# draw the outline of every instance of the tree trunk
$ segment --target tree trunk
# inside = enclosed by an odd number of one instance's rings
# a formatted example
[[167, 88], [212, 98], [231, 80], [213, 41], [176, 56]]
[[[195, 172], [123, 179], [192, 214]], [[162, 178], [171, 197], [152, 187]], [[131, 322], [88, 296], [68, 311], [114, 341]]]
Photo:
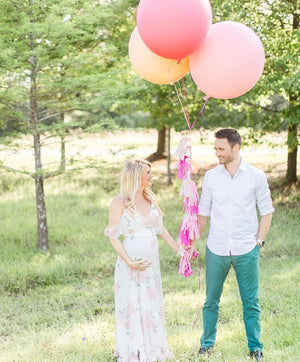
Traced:
[[[289, 123], [288, 126], [288, 151], [287, 170], [285, 179], [288, 184], [297, 182], [297, 157], [298, 139], [298, 135], [297, 124]], [[293, 30], [298, 30], [299, 26], [299, 17], [300, 19], [299, 13], [297, 10], [297, 1], [293, 1], [294, 10], [293, 15]], [[290, 106], [296, 106], [298, 100], [294, 93], [289, 95]], [[294, 117], [297, 117], [296, 113]]]
[[48, 232], [47, 223], [45, 202], [44, 191], [44, 185], [41, 165], [37, 166], [40, 162], [40, 138], [39, 134], [34, 134], [34, 143], [35, 155], [36, 169], [35, 178], [36, 198], [37, 220], [37, 230], [38, 232], [37, 247], [46, 252], [49, 248], [48, 239]]
[[60, 170], [64, 172], [65, 170], [66, 161], [65, 150], [65, 138], [62, 134], [60, 137], [61, 141], [61, 153], [60, 166]]
[[167, 158], [166, 153], [166, 132], [167, 128], [165, 127], [161, 128], [163, 129], [158, 130], [158, 134], [157, 151], [146, 158], [149, 162], [154, 162], [154, 161]]
[[[30, 107], [31, 115], [30, 119], [31, 127], [33, 132], [34, 144], [35, 166], [35, 174], [34, 174], [36, 194], [37, 223], [37, 233], [38, 231], [37, 247], [44, 251], [47, 251], [49, 247], [48, 242], [48, 232], [46, 214], [43, 179], [41, 156], [41, 149], [40, 134], [38, 116], [38, 111], [37, 88], [36, 82], [37, 72], [37, 61], [36, 57], [33, 51], [33, 55], [31, 55], [29, 60], [31, 67], [31, 76], [30, 99]], [[31, 39], [32, 51], [34, 48], [34, 37], [31, 33]]]
[[166, 151], [166, 133], [167, 129], [168, 128], [164, 127], [158, 131], [158, 137], [157, 150], [157, 154], [159, 154], [163, 155]]
[[297, 125], [295, 124], [291, 124], [291, 122], [288, 126], [288, 154], [287, 167], [286, 178], [285, 176], [286, 183], [290, 183], [288, 184], [295, 183], [297, 180], [297, 147], [298, 143], [297, 134]]
[[[65, 131], [64, 128], [60, 136], [61, 146], [61, 154], [60, 165], [60, 169], [61, 171], [65, 171], [66, 160], [65, 145]], [[63, 126], [64, 122], [64, 111], [60, 111], [60, 120]]]
[[167, 162], [167, 180], [168, 184], [170, 184], [172, 183], [171, 174], [171, 151], [170, 153], [171, 148], [170, 144], [171, 142], [171, 128], [168, 128], [168, 145]]

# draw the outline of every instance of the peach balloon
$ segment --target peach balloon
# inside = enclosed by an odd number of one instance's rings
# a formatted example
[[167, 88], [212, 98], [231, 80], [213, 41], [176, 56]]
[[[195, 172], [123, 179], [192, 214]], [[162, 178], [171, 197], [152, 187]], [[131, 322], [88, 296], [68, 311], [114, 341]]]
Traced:
[[192, 78], [197, 85], [207, 96], [222, 99], [231, 99], [243, 95], [255, 85], [259, 79], [264, 69], [265, 55], [263, 46], [258, 36], [250, 28], [243, 24], [231, 21], [224, 21], [212, 25], [206, 39], [195, 53], [190, 56], [190, 70]]
[[140, 36], [137, 27], [132, 32], [129, 42], [129, 56], [133, 67], [140, 76], [148, 81], [158, 84], [169, 84], [179, 80], [189, 71], [189, 63], [188, 58], [185, 58], [180, 61], [164, 58], [154, 53], [145, 45]]

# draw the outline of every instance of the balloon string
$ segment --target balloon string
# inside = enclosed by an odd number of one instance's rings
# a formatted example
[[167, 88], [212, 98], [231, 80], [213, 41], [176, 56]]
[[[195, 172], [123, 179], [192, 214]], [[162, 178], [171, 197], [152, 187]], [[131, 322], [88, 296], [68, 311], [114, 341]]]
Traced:
[[194, 126], [200, 114], [202, 115], [203, 112], [201, 113], [203, 107], [202, 107], [199, 113], [195, 119], [191, 127], [193, 129]]
[[201, 116], [202, 115], [204, 111], [206, 105], [210, 98], [209, 96], [206, 96], [203, 98], [205, 101], [200, 111]]
[[186, 103], [186, 112], [185, 110], [182, 103], [180, 96], [175, 83], [174, 82], [174, 87], [176, 91], [177, 96], [180, 104], [186, 121], [189, 128], [190, 133], [191, 132], [199, 116], [199, 115], [203, 115], [204, 109], [210, 98], [211, 97], [206, 95], [203, 99], [205, 100], [205, 101], [200, 111], [197, 116], [194, 120], [192, 124], [191, 124], [188, 110], [188, 106], [186, 89], [184, 79], [183, 77], [182, 80], [184, 96]]
[[189, 115], [186, 115], [186, 113], [182, 103], [181, 100], [179, 93], [176, 86], [176, 83], [174, 83], [174, 86], [178, 99], [182, 109], [184, 116], [190, 131], [191, 133], [191, 127], [189, 117]]
[[[199, 262], [198, 277], [198, 284], [200, 290], [201, 270], [201, 266], [200, 259], [199, 257]], [[194, 323], [193, 327], [194, 329], [198, 321], [200, 315], [201, 309], [199, 309], [195, 320]]]
[[188, 105], [187, 96], [185, 84], [184, 79], [184, 77], [182, 78], [183, 90], [186, 103], [186, 109], [187, 115], [189, 122], [189, 124], [188, 122], [190, 133], [192, 130], [191, 124], [190, 122], [190, 118], [188, 110]]
[[206, 105], [210, 98], [209, 96], [205, 96], [203, 99], [205, 100], [205, 102], [202, 107], [199, 113], [195, 119], [191, 127], [192, 130], [200, 114], [202, 115], [200, 116], [202, 116]]

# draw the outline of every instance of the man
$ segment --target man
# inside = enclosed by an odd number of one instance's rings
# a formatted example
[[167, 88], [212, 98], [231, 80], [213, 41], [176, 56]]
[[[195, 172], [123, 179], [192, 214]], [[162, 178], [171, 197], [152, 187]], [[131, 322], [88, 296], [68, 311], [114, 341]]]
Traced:
[[[262, 351], [263, 346], [260, 340], [260, 310], [258, 300], [259, 274], [259, 250], [263, 245], [271, 224], [273, 209], [270, 192], [265, 174], [260, 170], [246, 163], [240, 156], [241, 138], [238, 132], [233, 129], [222, 129], [215, 133], [215, 151], [219, 161], [218, 166], [206, 172], [203, 181], [198, 217], [200, 233], [204, 230], [208, 216], [210, 219], [210, 226], [206, 249], [206, 299], [203, 309], [203, 331], [199, 353], [206, 354], [210, 352], [215, 343], [219, 310], [219, 304], [224, 282], [232, 264], [235, 271], [243, 307], [243, 316], [250, 353], [251, 357], [261, 361], [263, 357]], [[257, 208], [260, 214], [260, 220], [258, 223]]]

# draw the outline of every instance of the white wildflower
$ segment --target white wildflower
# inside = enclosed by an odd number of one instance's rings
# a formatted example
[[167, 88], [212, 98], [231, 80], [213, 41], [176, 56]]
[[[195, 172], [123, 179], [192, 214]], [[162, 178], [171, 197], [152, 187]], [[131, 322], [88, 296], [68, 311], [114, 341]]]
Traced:
[[63, 22], [67, 22], [71, 20], [72, 17], [71, 14], [67, 14], [63, 19]]

